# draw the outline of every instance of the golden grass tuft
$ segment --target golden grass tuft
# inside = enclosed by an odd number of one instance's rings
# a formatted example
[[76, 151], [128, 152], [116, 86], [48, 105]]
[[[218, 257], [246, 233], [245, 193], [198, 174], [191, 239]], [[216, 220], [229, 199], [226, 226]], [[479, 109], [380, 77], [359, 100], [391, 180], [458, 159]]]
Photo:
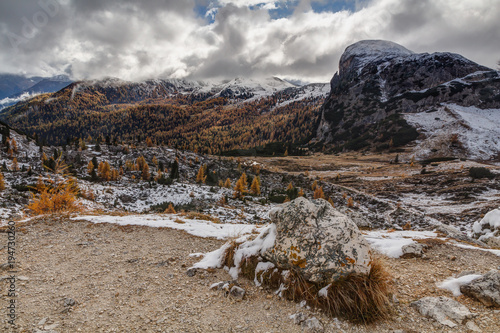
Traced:
[[186, 213], [181, 213], [181, 216], [183, 216], [188, 219], [194, 219], [210, 221], [214, 223], [220, 223], [220, 219], [212, 216], [210, 215], [194, 212], [184, 212]]
[[[297, 302], [306, 301], [309, 306], [323, 309], [328, 314], [335, 317], [341, 317], [354, 322], [366, 324], [388, 318], [392, 312], [389, 297], [391, 293], [391, 277], [385, 269], [382, 261], [379, 257], [373, 260], [369, 274], [352, 274], [340, 278], [329, 286], [327, 297], [318, 296], [318, 292], [325, 286], [307, 281], [298, 270], [290, 269], [286, 275], [282, 273], [286, 270], [273, 268], [256, 274], [256, 268], [261, 259], [257, 256], [250, 256], [242, 260], [240, 267], [241, 275], [251, 280], [256, 278], [263, 281], [263, 285], [273, 289], [281, 288], [283, 298]], [[233, 243], [226, 251], [224, 259], [224, 266], [234, 267], [234, 254], [239, 244]]]

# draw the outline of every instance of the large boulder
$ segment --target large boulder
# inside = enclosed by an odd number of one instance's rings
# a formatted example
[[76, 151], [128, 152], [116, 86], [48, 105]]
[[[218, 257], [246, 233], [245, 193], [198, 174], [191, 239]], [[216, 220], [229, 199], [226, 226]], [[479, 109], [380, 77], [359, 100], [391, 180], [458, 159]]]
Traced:
[[469, 283], [460, 287], [460, 291], [464, 294], [468, 296], [476, 299], [482, 303], [486, 306], [500, 307], [500, 272], [496, 270], [492, 270], [479, 278], [475, 279]]
[[473, 232], [475, 237], [481, 241], [493, 247], [500, 247], [500, 209], [494, 209], [486, 214], [482, 220], [474, 223], [473, 228]]
[[269, 248], [262, 256], [281, 268], [298, 270], [306, 280], [317, 283], [327, 283], [332, 282], [343, 276], [353, 273], [368, 274], [370, 270], [371, 260], [371, 253], [369, 245], [354, 222], [350, 218], [336, 210], [327, 201], [320, 199], [310, 201], [301, 197], [273, 209], [270, 213], [270, 217], [276, 228], [276, 239], [273, 247]]

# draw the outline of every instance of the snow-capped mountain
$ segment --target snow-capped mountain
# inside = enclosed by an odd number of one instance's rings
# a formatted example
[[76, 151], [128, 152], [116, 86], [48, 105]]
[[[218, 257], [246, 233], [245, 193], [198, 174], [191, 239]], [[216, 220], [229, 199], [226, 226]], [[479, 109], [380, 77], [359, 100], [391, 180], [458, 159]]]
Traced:
[[[419, 137], [420, 134], [414, 121], [409, 125], [402, 114], [434, 111], [439, 109], [443, 103], [467, 107], [475, 107], [479, 109], [500, 109], [500, 77], [499, 72], [477, 64], [455, 53], [415, 53], [397, 44], [388, 41], [370, 40], [359, 42], [347, 47], [340, 60], [339, 71], [331, 80], [331, 92], [322, 109], [316, 140], [335, 144], [338, 149], [360, 149], [366, 147], [381, 149], [406, 145]], [[435, 155], [450, 154], [440, 148], [433, 147], [429, 151]], [[479, 156], [469, 152], [461, 151], [456, 155]]]

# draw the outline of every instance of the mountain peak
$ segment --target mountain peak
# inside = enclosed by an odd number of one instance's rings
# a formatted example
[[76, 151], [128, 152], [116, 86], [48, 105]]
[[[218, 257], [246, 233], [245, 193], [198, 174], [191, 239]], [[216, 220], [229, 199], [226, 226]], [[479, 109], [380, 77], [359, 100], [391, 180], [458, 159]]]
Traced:
[[409, 56], [415, 53], [398, 44], [393, 42], [382, 40], [362, 40], [347, 47], [341, 57], [340, 62], [340, 70], [343, 71], [350, 67], [354, 67], [361, 68], [365, 65], [379, 59], [392, 59], [392, 58]]

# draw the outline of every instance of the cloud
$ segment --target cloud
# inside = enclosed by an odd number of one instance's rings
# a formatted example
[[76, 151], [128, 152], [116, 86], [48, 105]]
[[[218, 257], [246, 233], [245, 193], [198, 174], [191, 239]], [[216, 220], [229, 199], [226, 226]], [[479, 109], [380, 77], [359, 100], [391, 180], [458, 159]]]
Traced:
[[[95, 78], [113, 76], [131, 80], [140, 80], [153, 77], [228, 78], [239, 76], [276, 76], [307, 81], [328, 81], [337, 69], [340, 56], [347, 46], [362, 39], [385, 39], [394, 41], [416, 52], [453, 51], [485, 65], [495, 68], [500, 56], [500, 9], [495, 0], [441, 0], [437, 1], [369, 0], [337, 0], [333, 2], [309, 0], [274, 1], [270, 0], [146, 0], [140, 2], [129, 0], [89, 1], [65, 0], [40, 0], [34, 1], [0, 2], [0, 72], [9, 72], [48, 75], [66, 72], [77, 78]], [[339, 8], [355, 8], [334, 12], [317, 10], [320, 6], [338, 3]], [[273, 13], [289, 5], [286, 15], [276, 17]]]

